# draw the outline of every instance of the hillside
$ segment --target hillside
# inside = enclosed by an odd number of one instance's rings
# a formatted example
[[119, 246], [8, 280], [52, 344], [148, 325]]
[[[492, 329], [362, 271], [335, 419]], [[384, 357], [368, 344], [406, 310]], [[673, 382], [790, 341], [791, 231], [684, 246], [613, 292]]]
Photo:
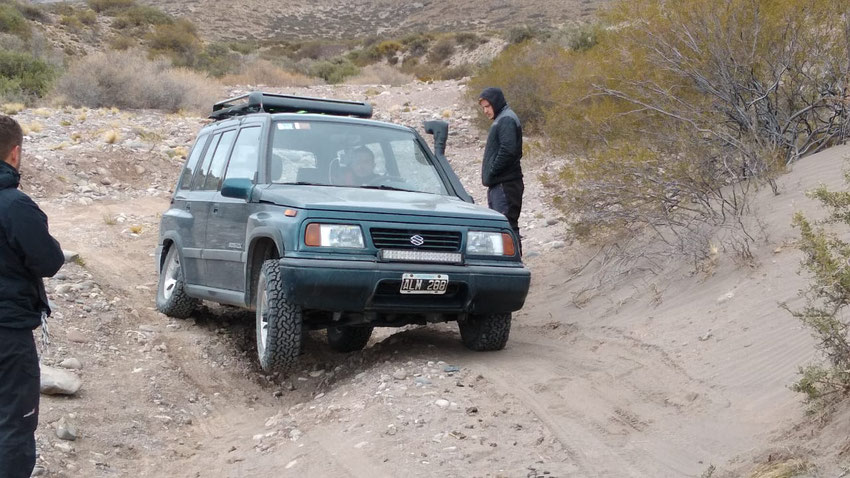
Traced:
[[570, 23], [589, 21], [600, 6], [607, 4], [610, 0], [507, 0], [495, 1], [482, 0], [442, 2], [430, 0], [411, 2], [395, 0], [358, 0], [346, 3], [346, 8], [339, 8], [339, 3], [328, 0], [300, 0], [284, 2], [267, 2], [255, 0], [242, 0], [238, 2], [221, 2], [214, 0], [193, 0], [176, 2], [168, 0], [146, 0], [142, 3], [154, 5], [174, 15], [187, 17], [197, 24], [206, 37], [235, 40], [256, 39], [337, 39], [376, 35], [391, 36], [420, 31], [472, 31], [505, 30], [518, 26], [549, 27]]

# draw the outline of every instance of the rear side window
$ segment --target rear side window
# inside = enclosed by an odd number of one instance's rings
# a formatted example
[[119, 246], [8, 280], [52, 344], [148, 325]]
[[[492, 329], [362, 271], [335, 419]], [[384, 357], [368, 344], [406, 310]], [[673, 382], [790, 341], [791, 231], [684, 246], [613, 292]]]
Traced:
[[190, 189], [195, 190], [201, 189], [201, 186], [205, 183], [206, 171], [209, 169], [209, 165], [214, 154], [221, 137], [221, 133], [216, 133], [212, 138], [204, 156], [198, 167], [198, 171], [195, 175]]
[[178, 190], [184, 190], [189, 189], [194, 172], [209, 137], [208, 133], [199, 137], [194, 146], [184, 168], [178, 183]]
[[210, 166], [206, 173], [204, 181], [199, 188], [202, 190], [216, 190], [219, 186], [223, 175], [227, 160], [228, 154], [236, 136], [236, 131], [232, 130], [223, 133], [212, 158]]
[[260, 127], [247, 127], [240, 131], [232, 152], [225, 176], [225, 179], [242, 178], [253, 180], [258, 167]]

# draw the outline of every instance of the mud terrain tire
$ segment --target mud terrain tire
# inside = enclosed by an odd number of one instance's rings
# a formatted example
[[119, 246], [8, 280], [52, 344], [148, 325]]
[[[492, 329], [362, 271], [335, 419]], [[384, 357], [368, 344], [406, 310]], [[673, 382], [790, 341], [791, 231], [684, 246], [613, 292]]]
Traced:
[[365, 347], [369, 340], [373, 331], [373, 327], [360, 327], [343, 326], [339, 327], [329, 327], [327, 331], [328, 345], [335, 351], [345, 353], [361, 350]]
[[301, 307], [292, 303], [287, 300], [284, 284], [281, 277], [279, 262], [275, 260], [268, 260], [263, 263], [257, 282], [256, 324], [257, 346], [259, 361], [262, 368], [265, 372], [286, 371], [295, 365], [300, 354], [303, 324], [303, 316]]
[[501, 314], [469, 315], [466, 320], [459, 321], [458, 325], [463, 343], [468, 349], [476, 351], [494, 351], [504, 349], [509, 337], [512, 317], [510, 313], [499, 313]]
[[187, 295], [178, 251], [176, 246], [171, 246], [168, 251], [163, 265], [160, 272], [156, 298], [157, 310], [170, 317], [184, 319], [190, 317], [199, 305], [200, 301]]

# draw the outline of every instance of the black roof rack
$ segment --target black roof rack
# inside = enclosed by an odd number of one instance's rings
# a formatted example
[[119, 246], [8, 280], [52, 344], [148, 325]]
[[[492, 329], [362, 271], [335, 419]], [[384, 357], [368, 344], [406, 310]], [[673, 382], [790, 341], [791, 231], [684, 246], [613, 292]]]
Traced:
[[220, 120], [235, 116], [258, 112], [277, 113], [293, 112], [316, 113], [345, 116], [352, 116], [369, 119], [372, 115], [372, 106], [368, 103], [334, 99], [327, 99], [264, 93], [258, 91], [219, 102], [214, 104], [212, 113], [209, 117], [215, 120]]

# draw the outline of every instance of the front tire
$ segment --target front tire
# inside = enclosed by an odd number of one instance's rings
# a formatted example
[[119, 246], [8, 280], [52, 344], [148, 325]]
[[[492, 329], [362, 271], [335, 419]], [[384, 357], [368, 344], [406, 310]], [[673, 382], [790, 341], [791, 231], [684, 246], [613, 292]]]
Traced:
[[463, 344], [469, 349], [476, 351], [494, 351], [503, 349], [505, 347], [509, 337], [512, 317], [511, 313], [497, 313], [499, 314], [470, 315], [464, 320], [458, 322], [459, 328]]
[[329, 327], [327, 330], [327, 336], [329, 347], [335, 351], [344, 353], [362, 350], [368, 342], [373, 332], [373, 327], [363, 327], [342, 326], [338, 327]]
[[176, 246], [172, 245], [168, 250], [165, 260], [160, 272], [156, 300], [157, 309], [162, 313], [170, 317], [184, 319], [190, 317], [199, 305], [200, 301], [189, 296], [185, 291], [185, 284], [179, 254]]
[[268, 260], [263, 263], [257, 282], [256, 321], [257, 348], [259, 361], [263, 370], [267, 372], [284, 371], [294, 367], [300, 354], [303, 323], [303, 315], [301, 307], [291, 303], [287, 299], [278, 260]]

